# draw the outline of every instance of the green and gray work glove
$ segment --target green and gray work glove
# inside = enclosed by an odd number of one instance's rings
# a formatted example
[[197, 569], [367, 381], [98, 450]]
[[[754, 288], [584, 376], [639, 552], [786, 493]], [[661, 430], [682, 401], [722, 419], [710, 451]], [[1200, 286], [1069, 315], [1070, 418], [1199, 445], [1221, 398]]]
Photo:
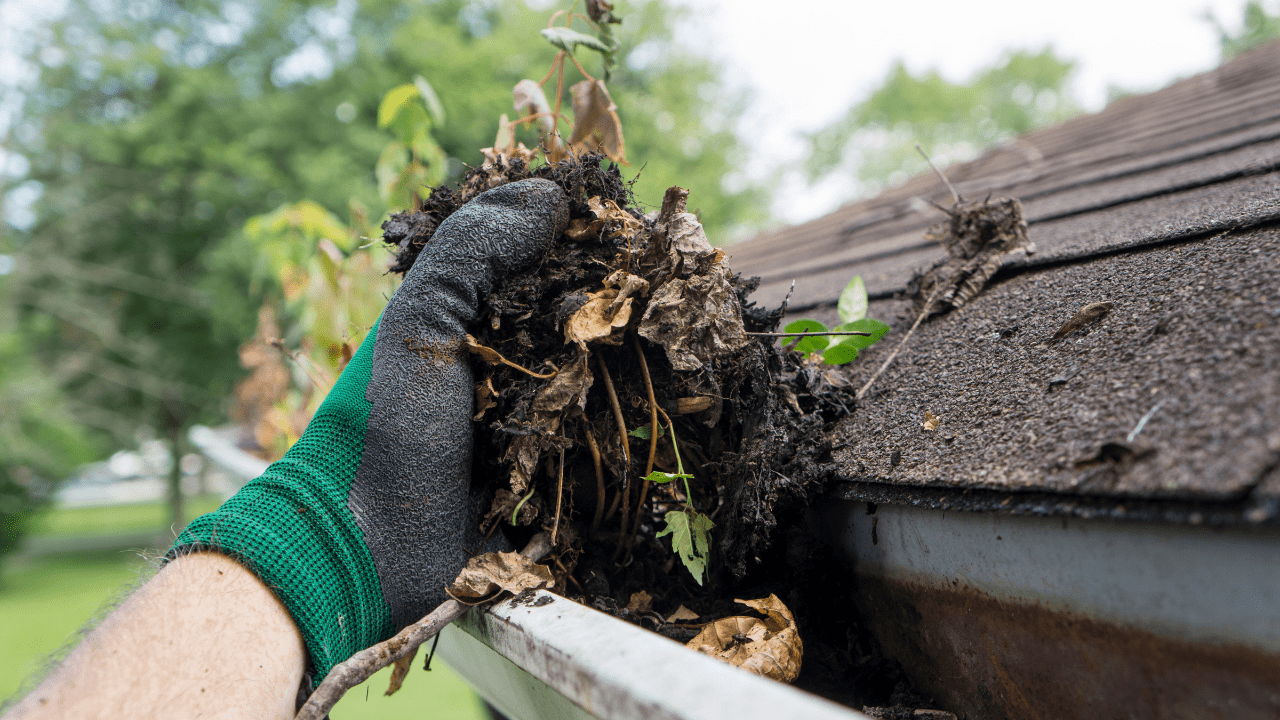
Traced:
[[244, 563], [277, 593], [303, 635], [317, 684], [336, 664], [420, 618], [445, 599], [443, 590], [465, 564], [464, 539], [470, 532], [473, 378], [463, 343], [468, 326], [477, 319], [479, 302], [503, 277], [528, 265], [563, 231], [568, 221], [567, 196], [550, 181], [531, 179], [502, 186], [479, 195], [441, 224], [297, 443], [284, 456], [214, 512], [196, 519], [178, 538], [168, 557], [198, 550], [218, 550]]

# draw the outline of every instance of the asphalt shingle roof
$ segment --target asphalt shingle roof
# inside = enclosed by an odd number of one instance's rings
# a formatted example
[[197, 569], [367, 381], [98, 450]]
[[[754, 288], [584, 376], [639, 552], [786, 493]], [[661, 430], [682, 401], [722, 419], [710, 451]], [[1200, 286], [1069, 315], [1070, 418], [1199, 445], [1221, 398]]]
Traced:
[[[1035, 252], [1010, 254], [988, 287], [971, 305], [924, 322], [902, 354], [835, 434], [835, 458], [853, 496], [955, 507], [957, 498], [1028, 512], [1143, 512], [1195, 522], [1222, 516], [1257, 523], [1274, 520], [1280, 507], [1280, 124], [1280, 44], [1273, 44], [1153, 94], [1118, 101], [1102, 112], [1025, 136], [946, 172], [964, 197], [1011, 196], [1022, 199]], [[734, 269], [764, 278], [756, 301], [776, 307], [795, 279], [792, 315], [831, 319], [839, 292], [852, 274], [862, 274], [873, 297], [871, 315], [892, 322], [894, 331], [847, 369], [848, 379], [860, 385], [877, 368], [913, 320], [903, 293], [912, 276], [945, 254], [923, 232], [943, 216], [921, 198], [949, 204], [949, 195], [937, 178], [925, 176], [806, 224], [773, 232], [729, 249]], [[1059, 342], [1046, 341], [1083, 306], [1102, 301], [1114, 303], [1109, 315]], [[942, 420], [936, 431], [921, 427], [926, 411]]]

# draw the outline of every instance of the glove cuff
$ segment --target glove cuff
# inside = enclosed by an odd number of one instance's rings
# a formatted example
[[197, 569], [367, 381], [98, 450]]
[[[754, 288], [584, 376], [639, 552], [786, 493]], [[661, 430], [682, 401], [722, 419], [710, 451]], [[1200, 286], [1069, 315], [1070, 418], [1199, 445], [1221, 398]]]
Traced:
[[346, 502], [363, 453], [370, 405], [365, 397], [378, 325], [374, 326], [298, 441], [286, 454], [214, 512], [195, 519], [177, 539], [167, 558], [204, 550], [227, 554], [251, 569], [277, 596], [286, 607], [304, 638], [317, 683], [338, 663], [395, 632], [371, 554]]

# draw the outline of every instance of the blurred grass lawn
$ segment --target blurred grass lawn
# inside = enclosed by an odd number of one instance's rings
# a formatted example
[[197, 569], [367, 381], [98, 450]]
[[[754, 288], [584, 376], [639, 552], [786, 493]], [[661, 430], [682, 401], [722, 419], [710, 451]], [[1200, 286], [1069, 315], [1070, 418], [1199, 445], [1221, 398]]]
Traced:
[[[139, 579], [149, 576], [148, 563], [135, 552], [101, 551], [27, 559], [7, 558], [0, 569], [0, 699], [7, 698], [82, 626]], [[484, 720], [487, 716], [481, 704], [465, 682], [437, 659], [431, 672], [412, 671], [400, 692], [390, 698], [383, 696], [389, 677], [389, 668], [348, 693], [331, 714], [335, 720], [383, 719]], [[165, 509], [162, 503], [104, 508], [83, 508], [53, 511], [39, 522], [37, 533], [64, 536], [120, 533], [164, 528]], [[216, 500], [191, 504], [192, 516], [216, 508]]]

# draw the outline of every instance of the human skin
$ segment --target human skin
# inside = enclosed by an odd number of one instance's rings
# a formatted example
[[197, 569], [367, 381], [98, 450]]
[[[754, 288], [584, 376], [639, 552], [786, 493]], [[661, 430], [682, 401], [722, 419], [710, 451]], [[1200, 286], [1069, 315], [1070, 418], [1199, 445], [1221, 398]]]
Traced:
[[228, 557], [214, 553], [197, 553], [174, 559], [115, 610], [74, 649], [63, 663], [6, 715], [6, 720], [49, 718], [136, 718], [161, 716], [175, 718], [292, 718], [306, 661], [302, 638], [284, 607], [253, 573]]

